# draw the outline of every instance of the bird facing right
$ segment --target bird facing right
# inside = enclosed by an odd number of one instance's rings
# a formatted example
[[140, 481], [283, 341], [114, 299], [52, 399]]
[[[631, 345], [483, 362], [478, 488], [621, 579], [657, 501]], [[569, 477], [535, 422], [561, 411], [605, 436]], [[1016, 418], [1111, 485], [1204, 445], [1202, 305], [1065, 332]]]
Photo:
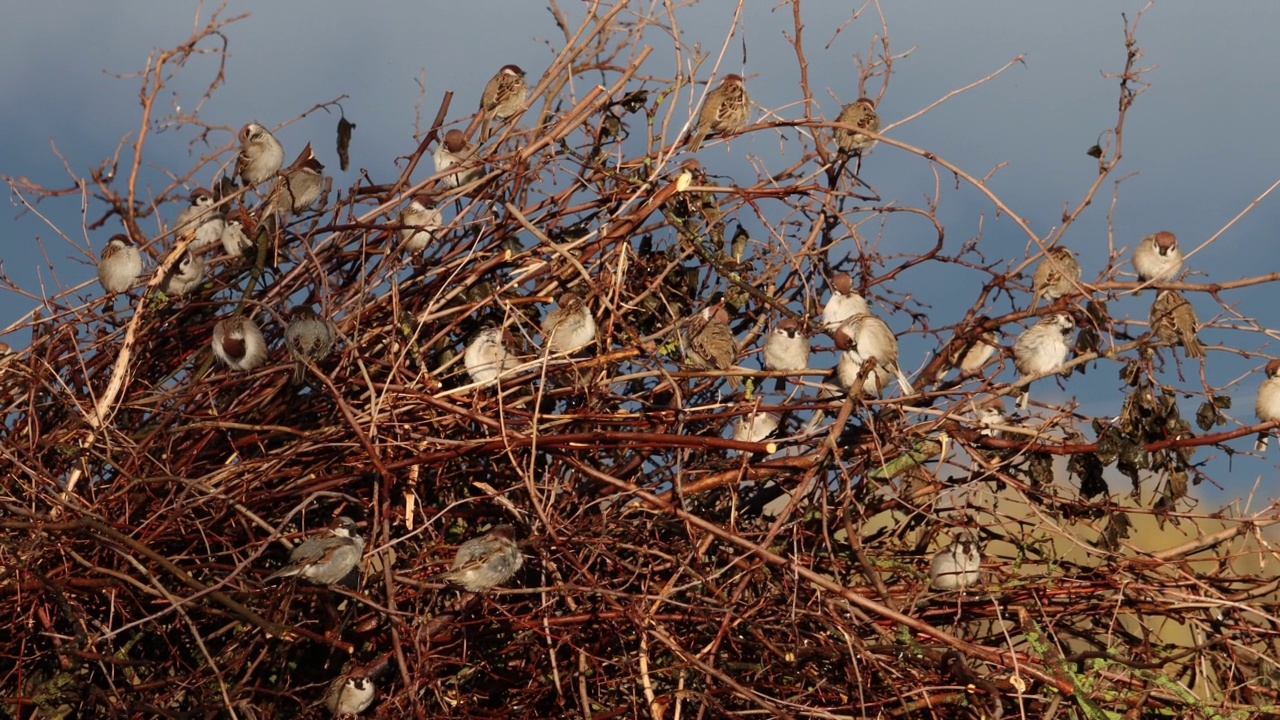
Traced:
[[953, 536], [951, 544], [935, 553], [930, 564], [929, 574], [932, 587], [941, 590], [962, 590], [977, 583], [980, 579], [981, 555], [977, 542], [967, 531], [961, 530]]
[[[874, 101], [864, 96], [843, 107], [836, 119], [835, 122], [878, 133], [881, 126], [881, 121], [875, 109]], [[877, 142], [874, 138], [852, 129], [836, 128], [833, 132], [837, 147], [841, 153], [848, 155], [860, 154], [874, 146]]]
[[248, 250], [254, 246], [253, 241], [246, 235], [244, 227], [246, 215], [239, 210], [234, 210], [226, 214], [221, 240], [225, 252], [232, 258], [242, 257]]
[[486, 534], [467, 541], [459, 546], [450, 570], [441, 576], [445, 581], [474, 593], [487, 591], [508, 581], [522, 565], [523, 557], [515, 540], [515, 528], [510, 525], [499, 525]]
[[126, 235], [118, 234], [111, 237], [103, 249], [97, 267], [98, 280], [106, 292], [113, 295], [127, 291], [134, 283], [142, 272], [143, 266], [141, 255], [138, 249]]
[[1049, 249], [1044, 260], [1037, 266], [1033, 276], [1033, 298], [1030, 310], [1035, 309], [1041, 299], [1051, 303], [1059, 298], [1072, 292], [1081, 275], [1081, 268], [1074, 254], [1065, 247], [1058, 246]]
[[822, 315], [823, 327], [829, 332], [834, 332], [847, 320], [855, 315], [869, 313], [870, 308], [866, 300], [854, 290], [853, 279], [848, 273], [839, 273], [832, 277], [830, 284], [831, 295], [824, 307]]
[[518, 112], [527, 100], [528, 88], [524, 71], [517, 65], [509, 64], [504, 66], [488, 82], [483, 91], [479, 109], [482, 115], [482, 122], [479, 136], [481, 144], [489, 139], [492, 131], [491, 124], [493, 120], [505, 120]]
[[1141, 238], [1134, 251], [1132, 263], [1140, 282], [1174, 280], [1183, 265], [1183, 255], [1178, 246], [1176, 236], [1170, 231], [1161, 231]]
[[187, 294], [198, 287], [203, 280], [205, 269], [205, 262], [196, 254], [188, 249], [178, 261], [172, 265], [162, 280], [159, 286], [160, 291], [167, 295], [174, 296], [179, 296]]
[[309, 142], [295, 161], [282, 172], [271, 193], [264, 216], [277, 212], [286, 216], [299, 213], [311, 207], [321, 195], [324, 185], [323, 166], [316, 157]]
[[285, 331], [286, 346], [295, 363], [293, 384], [301, 384], [304, 380], [307, 361], [315, 362], [329, 355], [335, 341], [335, 330], [332, 324], [308, 306], [300, 305], [291, 310], [290, 319]]
[[908, 395], [914, 393], [914, 389], [899, 366], [899, 351], [897, 338], [884, 322], [870, 313], [862, 313], [849, 318], [835, 333], [836, 346], [843, 351], [837, 365], [837, 376], [846, 390], [852, 390], [863, 365], [866, 361], [874, 359], [874, 367], [864, 380], [863, 391], [869, 395], [879, 395], [890, 379], [896, 377], [903, 394]]
[[215, 356], [224, 364], [235, 371], [247, 371], [255, 369], [265, 363], [268, 355], [266, 342], [257, 325], [249, 318], [241, 316], [232, 318], [224, 318], [216, 323], [213, 330], [212, 349]]
[[707, 93], [692, 133], [688, 148], [690, 152], [696, 151], [708, 134], [714, 132], [722, 135], [734, 133], [746, 123], [750, 113], [750, 100], [746, 92], [743, 78], [735, 74], [730, 74], [725, 76], [721, 84]]
[[179, 235], [191, 233], [196, 237], [188, 247], [194, 251], [219, 243], [224, 227], [224, 217], [214, 207], [216, 202], [212, 192], [203, 188], [196, 188], [190, 193], [188, 206], [181, 211], [175, 220], [174, 229]]
[[732, 330], [729, 325], [729, 314], [722, 304], [713, 304], [704, 308], [688, 320], [682, 336], [682, 347], [689, 364], [697, 368], [727, 370], [734, 364], [737, 354], [737, 344]]
[[[1260, 385], [1256, 395], [1255, 406], [1256, 416], [1260, 422], [1271, 422], [1280, 420], [1280, 359], [1274, 359], [1269, 361], [1265, 367], [1265, 373], [1266, 377]], [[1259, 432], [1254, 448], [1258, 452], [1265, 452], [1268, 443], [1269, 431]]]
[[[464, 133], [457, 129], [450, 129], [433, 153], [436, 174], [441, 173], [459, 165], [473, 165], [477, 157], [476, 149], [468, 142]], [[446, 188], [457, 188], [471, 183], [483, 176], [484, 172], [482, 167], [476, 165], [472, 167], [445, 175], [441, 181]]]
[[[1075, 326], [1074, 320], [1068, 313], [1054, 313], [1043, 317], [1019, 336], [1014, 344], [1014, 359], [1016, 368], [1023, 378], [1043, 375], [1051, 372], [1065, 362], [1070, 351], [1067, 340]], [[1025, 410], [1029, 397], [1029, 385], [1023, 389], [1018, 402], [1019, 409]]]
[[592, 312], [582, 297], [572, 292], [564, 292], [557, 301], [557, 308], [549, 312], [542, 325], [543, 342], [546, 349], [553, 354], [573, 352], [593, 342], [596, 336], [597, 326]]
[[298, 576], [314, 584], [328, 586], [339, 582], [355, 568], [363, 555], [364, 539], [355, 532], [356, 524], [350, 517], [338, 517], [337, 526], [326, 532], [309, 538], [291, 549], [289, 564], [265, 578], [263, 582], [289, 576]]
[[1193, 306], [1176, 290], [1160, 290], [1150, 310], [1149, 323], [1154, 334], [1162, 343], [1173, 345], [1182, 345], [1188, 358], [1204, 358], [1204, 348], [1197, 338], [1198, 321]]
[[249, 123], [240, 130], [241, 146], [237, 160], [237, 173], [246, 185], [256, 185], [274, 176], [283, 164], [284, 156], [283, 147], [266, 128], [257, 123]]
[[442, 225], [442, 212], [436, 207], [432, 195], [421, 193], [413, 196], [409, 204], [400, 211], [399, 224], [404, 226], [397, 232], [405, 253], [420, 253], [426, 248]]

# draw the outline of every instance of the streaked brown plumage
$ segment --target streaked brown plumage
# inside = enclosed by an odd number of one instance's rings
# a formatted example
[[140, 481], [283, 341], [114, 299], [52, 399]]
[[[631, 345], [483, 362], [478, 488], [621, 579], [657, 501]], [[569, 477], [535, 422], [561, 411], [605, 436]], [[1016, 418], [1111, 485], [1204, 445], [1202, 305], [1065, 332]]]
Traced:
[[[881, 123], [872, 100], [864, 96], [843, 107], [835, 122], [849, 125], [876, 133], [880, 131]], [[835, 128], [834, 135], [837, 147], [841, 152], [849, 155], [860, 154], [877, 144], [875, 139], [851, 129]]]
[[1149, 321], [1151, 329], [1160, 341], [1172, 345], [1182, 345], [1188, 358], [1204, 358], [1204, 348], [1197, 338], [1198, 321], [1193, 307], [1179, 292], [1172, 290], [1160, 290], [1150, 310]]
[[486, 142], [492, 134], [491, 124], [493, 120], [504, 120], [512, 116], [521, 109], [527, 99], [528, 89], [524, 71], [513, 63], [503, 66], [488, 82], [483, 92], [479, 110], [483, 116], [480, 132], [480, 142]]
[[708, 92], [694, 128], [692, 129], [688, 148], [690, 152], [696, 151], [709, 133], [732, 134], [745, 125], [750, 113], [750, 100], [746, 92], [743, 77], [729, 73], [718, 87]]
[[1059, 246], [1048, 250], [1046, 257], [1036, 268], [1033, 278], [1033, 299], [1030, 310], [1035, 309], [1039, 301], [1043, 299], [1050, 303], [1071, 292], [1080, 278], [1081, 268], [1073, 253], [1067, 248]]

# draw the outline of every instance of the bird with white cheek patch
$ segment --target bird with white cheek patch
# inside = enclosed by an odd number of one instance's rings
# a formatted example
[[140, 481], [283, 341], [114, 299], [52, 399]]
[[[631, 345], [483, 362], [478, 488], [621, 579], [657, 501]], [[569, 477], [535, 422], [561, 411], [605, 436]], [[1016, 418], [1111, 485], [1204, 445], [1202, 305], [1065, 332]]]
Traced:
[[240, 130], [241, 146], [237, 160], [237, 174], [247, 186], [255, 185], [275, 176], [283, 164], [284, 156], [283, 148], [269, 130], [257, 123], [249, 123]]
[[143, 268], [141, 253], [127, 235], [117, 234], [110, 238], [102, 251], [97, 267], [97, 273], [100, 284], [108, 294], [117, 294], [125, 292], [135, 283]]
[[268, 356], [266, 341], [258, 327], [251, 319], [241, 316], [222, 319], [215, 324], [212, 339], [212, 349], [215, 356], [232, 370], [245, 371], [256, 369], [264, 364]]
[[[1015, 367], [1023, 378], [1043, 375], [1052, 372], [1066, 361], [1070, 350], [1067, 340], [1076, 325], [1068, 313], [1055, 313], [1044, 317], [1021, 334], [1016, 341], [1014, 348]], [[1020, 393], [1018, 404], [1019, 410], [1025, 410], [1029, 399], [1029, 384]]]
[[1140, 282], [1157, 281], [1169, 281], [1176, 278], [1183, 265], [1183, 255], [1178, 245], [1176, 236], [1170, 231], [1161, 231], [1141, 238], [1134, 251], [1132, 263]]

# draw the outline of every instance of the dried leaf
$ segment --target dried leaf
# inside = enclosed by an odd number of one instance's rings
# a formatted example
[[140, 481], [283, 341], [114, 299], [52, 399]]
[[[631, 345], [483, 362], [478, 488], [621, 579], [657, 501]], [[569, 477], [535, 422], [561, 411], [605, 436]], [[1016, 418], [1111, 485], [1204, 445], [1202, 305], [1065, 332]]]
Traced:
[[340, 169], [346, 171], [349, 166], [349, 148], [352, 136], [352, 131], [355, 129], [356, 125], [350, 122], [343, 116], [339, 118], [337, 126], [337, 152], [340, 162]]

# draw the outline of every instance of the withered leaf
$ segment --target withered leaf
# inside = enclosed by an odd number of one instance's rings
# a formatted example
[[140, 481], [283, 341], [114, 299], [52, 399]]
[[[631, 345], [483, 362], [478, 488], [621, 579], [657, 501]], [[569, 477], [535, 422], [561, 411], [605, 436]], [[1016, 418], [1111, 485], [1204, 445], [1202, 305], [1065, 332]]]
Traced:
[[1080, 495], [1087, 499], [1095, 497], [1108, 491], [1108, 487], [1103, 477], [1104, 465], [1095, 454], [1083, 453], [1077, 453], [1071, 457], [1067, 465], [1068, 471], [1080, 478]]
[[343, 116], [339, 118], [337, 126], [337, 152], [340, 162], [340, 166], [341, 170], [346, 171], [349, 166], [349, 148], [352, 136], [352, 131], [357, 127]]

